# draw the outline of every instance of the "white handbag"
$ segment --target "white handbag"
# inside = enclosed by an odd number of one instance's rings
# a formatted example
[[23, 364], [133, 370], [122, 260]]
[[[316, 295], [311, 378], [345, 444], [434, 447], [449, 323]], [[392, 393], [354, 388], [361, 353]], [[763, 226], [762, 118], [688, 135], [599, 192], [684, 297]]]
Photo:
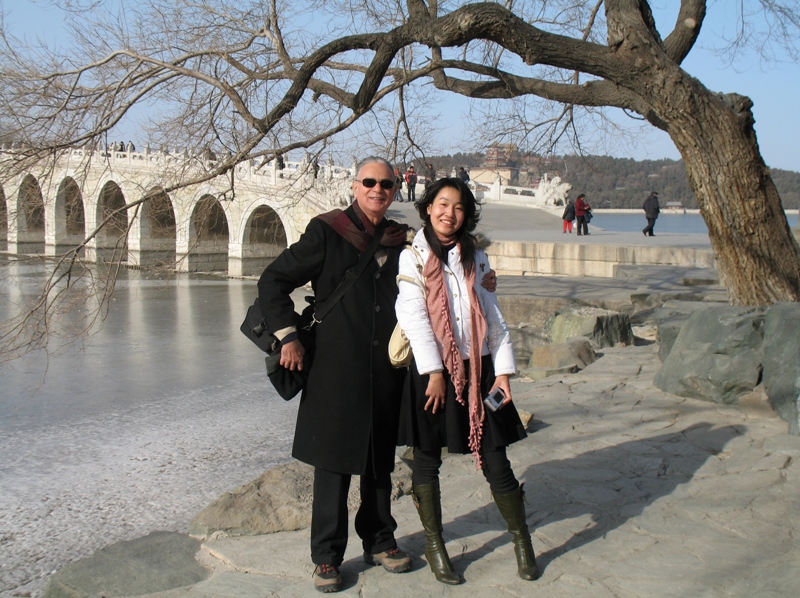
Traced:
[[[413, 358], [413, 354], [409, 340], [398, 323], [395, 327], [389, 341], [388, 350], [389, 359], [392, 365], [397, 368], [404, 368], [410, 365]], [[424, 281], [424, 277], [422, 282], [414, 278], [403, 275], [397, 275], [397, 282], [405, 281], [421, 286], [424, 297], [426, 292]], [[422, 274], [423, 268], [421, 261], [421, 257], [416, 249], [412, 248], [418, 270]]]
[[413, 356], [409, 340], [398, 323], [394, 329], [389, 342], [388, 349], [389, 358], [392, 366], [399, 368], [408, 367], [411, 363]]

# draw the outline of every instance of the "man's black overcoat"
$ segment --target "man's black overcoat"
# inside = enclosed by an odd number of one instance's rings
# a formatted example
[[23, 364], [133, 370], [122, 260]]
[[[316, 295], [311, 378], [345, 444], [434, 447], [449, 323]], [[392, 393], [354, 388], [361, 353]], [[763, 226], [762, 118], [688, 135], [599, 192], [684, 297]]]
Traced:
[[[393, 471], [400, 402], [405, 371], [392, 367], [388, 358], [388, 342], [396, 323], [394, 306], [398, 291], [396, 280], [400, 247], [379, 248], [379, 254], [385, 251], [387, 258], [381, 267], [374, 258], [360, 278], [316, 328], [316, 350], [307, 385], [301, 396], [292, 454], [298, 460], [329, 471], [359, 475], [364, 473], [371, 447], [376, 473]], [[263, 273], [258, 284], [261, 308], [266, 317], [269, 330], [278, 330], [294, 324], [294, 307], [289, 293], [310, 281], [316, 297], [321, 301], [331, 295], [349, 268], [355, 267], [359, 258], [359, 251], [319, 218], [314, 218], [309, 224], [300, 239], [284, 251]], [[364, 230], [351, 206], [346, 212], [356, 225]]]

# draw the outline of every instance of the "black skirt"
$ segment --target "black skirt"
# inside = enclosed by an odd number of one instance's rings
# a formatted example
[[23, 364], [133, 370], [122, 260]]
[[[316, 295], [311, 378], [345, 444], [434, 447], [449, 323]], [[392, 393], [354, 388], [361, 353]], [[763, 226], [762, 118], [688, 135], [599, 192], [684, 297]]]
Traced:
[[[469, 411], [467, 405], [463, 405], [456, 400], [455, 391], [449, 373], [445, 370], [446, 390], [445, 408], [435, 414], [423, 408], [428, 399], [425, 394], [429, 379], [429, 375], [420, 375], [413, 360], [405, 384], [401, 407], [398, 444], [430, 450], [446, 447], [450, 453], [467, 454], [471, 452], [469, 448]], [[493, 413], [486, 408], [483, 426], [482, 450], [489, 450], [507, 446], [528, 436], [515, 408], [512, 403]], [[484, 356], [482, 360], [481, 377], [481, 397], [486, 396], [494, 383], [495, 377], [491, 356]], [[469, 360], [464, 360], [465, 370], [469, 374]], [[465, 402], [469, 389], [468, 384], [464, 391]]]

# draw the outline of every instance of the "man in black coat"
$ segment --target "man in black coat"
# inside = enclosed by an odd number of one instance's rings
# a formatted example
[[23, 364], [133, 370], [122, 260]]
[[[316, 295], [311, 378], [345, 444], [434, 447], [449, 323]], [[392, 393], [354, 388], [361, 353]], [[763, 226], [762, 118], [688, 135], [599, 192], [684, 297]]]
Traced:
[[653, 191], [644, 202], [643, 206], [648, 224], [642, 231], [645, 236], [654, 236], [653, 230], [657, 218], [660, 212], [660, 209], [658, 199], [658, 192]]
[[355, 519], [355, 528], [362, 541], [366, 563], [380, 564], [393, 573], [410, 569], [410, 558], [398, 548], [393, 534], [397, 525], [390, 512], [391, 485], [404, 371], [392, 367], [388, 358], [388, 342], [396, 323], [394, 305], [397, 294], [398, 255], [404, 246], [406, 227], [383, 218], [395, 195], [396, 187], [392, 165], [383, 159], [371, 157], [361, 162], [353, 186], [355, 201], [346, 211], [336, 210], [312, 219], [301, 238], [266, 268], [259, 281], [259, 298], [268, 326], [281, 341], [281, 365], [291, 370], [302, 369], [304, 348], [296, 337], [294, 307], [290, 292], [311, 281], [315, 296], [322, 302], [333, 293], [347, 271], [355, 266], [375, 233], [383, 234], [381, 244], [361, 277], [316, 327], [316, 348], [307, 384], [301, 396], [295, 433], [292, 456], [315, 467], [311, 533], [311, 557], [315, 565], [315, 588], [326, 593], [341, 589], [339, 567], [343, 561], [348, 535], [347, 497], [352, 474], [361, 476], [361, 503]]

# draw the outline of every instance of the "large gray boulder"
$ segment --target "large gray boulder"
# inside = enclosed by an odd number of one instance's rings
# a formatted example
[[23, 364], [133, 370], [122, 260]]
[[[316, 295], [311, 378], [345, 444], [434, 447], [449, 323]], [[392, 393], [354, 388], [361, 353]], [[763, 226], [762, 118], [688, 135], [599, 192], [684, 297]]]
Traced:
[[727, 404], [736, 404], [740, 396], [752, 391], [760, 381], [762, 367], [765, 308], [724, 306], [710, 308], [693, 313], [681, 329], [661, 369], [653, 381], [658, 388], [676, 395]]
[[598, 347], [619, 346], [633, 345], [634, 339], [630, 319], [627, 314], [595, 307], [579, 306], [570, 306], [549, 318], [545, 325], [545, 333], [552, 344], [562, 343], [573, 337], [587, 337]]
[[770, 403], [781, 418], [789, 423], [789, 434], [800, 435], [800, 303], [781, 303], [770, 307], [766, 316], [764, 334], [763, 382]]
[[[302, 529], [310, 526], [313, 482], [313, 467], [296, 460], [265, 472], [258, 478], [232, 491], [224, 494], [198, 514], [190, 524], [189, 533], [193, 536], [207, 539], [212, 537], [268, 534], [282, 531]], [[398, 459], [392, 477], [394, 498], [410, 492], [410, 468]], [[359, 506], [359, 489], [358, 478], [354, 477], [348, 498], [348, 509], [353, 510]]]
[[[693, 313], [707, 309], [712, 306], [706, 301], [669, 300], [651, 313], [650, 320], [656, 324], [658, 331], [656, 337], [659, 347], [659, 359], [664, 362], [680, 332], [681, 328]], [[718, 307], [726, 307], [728, 304], [717, 304]]]

